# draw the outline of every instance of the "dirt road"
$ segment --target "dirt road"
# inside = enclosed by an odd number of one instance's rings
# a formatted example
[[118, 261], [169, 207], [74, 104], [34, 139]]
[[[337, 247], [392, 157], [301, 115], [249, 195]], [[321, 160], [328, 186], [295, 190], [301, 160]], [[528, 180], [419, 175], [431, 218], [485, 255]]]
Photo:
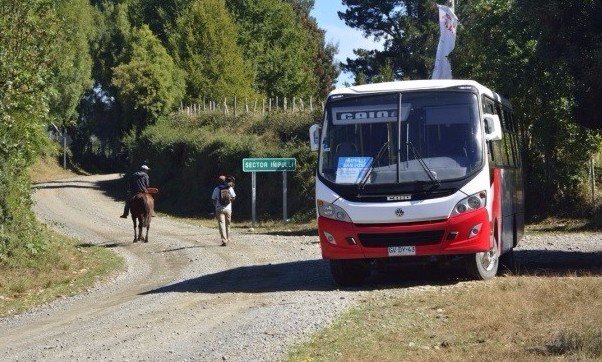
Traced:
[[103, 184], [116, 179], [118, 175], [82, 177], [36, 185], [34, 196], [36, 214], [49, 225], [86, 243], [100, 244], [112, 248], [127, 259], [127, 271], [116, 276], [109, 284], [96, 287], [81, 296], [61, 299], [56, 302], [20, 316], [0, 321], [0, 361], [68, 361], [81, 360], [154, 361], [181, 360], [196, 361], [276, 361], [291, 343], [327, 322], [353, 301], [353, 293], [335, 291], [326, 264], [321, 260], [316, 236], [268, 236], [241, 232], [235, 233], [232, 245], [221, 248], [217, 229], [185, 225], [160, 216], [152, 219], [148, 243], [132, 244], [133, 234], [132, 222], [118, 217], [122, 209], [122, 202], [109, 197], [103, 191]]
[[[153, 218], [149, 236], [150, 242], [133, 244], [132, 221], [118, 218], [123, 203], [109, 196], [105, 186], [117, 179], [118, 175], [80, 177], [35, 185], [35, 212], [41, 220], [62, 233], [76, 237], [83, 242], [108, 246], [127, 259], [127, 270], [117, 275], [108, 283], [99, 285], [76, 297], [63, 298], [24, 314], [0, 320], [0, 361], [278, 361], [292, 344], [301, 340], [362, 298], [379, 297], [379, 293], [405, 293], [432, 287], [425, 280], [381, 288], [378, 283], [356, 290], [338, 290], [331, 279], [327, 263], [321, 260], [317, 236], [292, 236], [262, 235], [241, 231], [235, 232], [233, 244], [221, 248], [217, 229], [182, 224], [160, 216]], [[562, 272], [571, 268], [600, 268], [602, 237], [598, 234], [549, 234], [527, 235], [515, 253], [524, 270], [536, 271], [541, 267]], [[449, 282], [442, 283], [459, 285], [472, 282]]]

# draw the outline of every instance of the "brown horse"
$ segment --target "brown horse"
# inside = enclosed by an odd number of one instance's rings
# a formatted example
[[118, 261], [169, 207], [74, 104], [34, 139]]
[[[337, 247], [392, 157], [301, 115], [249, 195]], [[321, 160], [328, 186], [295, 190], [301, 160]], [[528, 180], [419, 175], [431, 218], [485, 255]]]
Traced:
[[[134, 232], [134, 238], [133, 242], [141, 241], [148, 242], [148, 235], [150, 224], [154, 211], [154, 199], [150, 193], [137, 193], [132, 197], [130, 207], [133, 222]], [[142, 236], [142, 231], [143, 227], [146, 227], [146, 234], [144, 238]]]

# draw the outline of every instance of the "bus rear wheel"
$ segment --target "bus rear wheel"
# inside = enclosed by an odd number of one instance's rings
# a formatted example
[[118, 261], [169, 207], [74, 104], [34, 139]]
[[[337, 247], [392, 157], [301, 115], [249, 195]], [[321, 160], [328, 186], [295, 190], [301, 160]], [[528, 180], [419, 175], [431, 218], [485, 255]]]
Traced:
[[497, 254], [497, 247], [485, 252], [481, 252], [467, 256], [466, 263], [466, 270], [471, 278], [479, 280], [485, 280], [494, 278], [497, 274], [499, 263], [499, 258]]
[[332, 275], [337, 285], [345, 287], [355, 286], [359, 285], [364, 281], [368, 274], [369, 270], [365, 261], [356, 259], [330, 259], [330, 267]]

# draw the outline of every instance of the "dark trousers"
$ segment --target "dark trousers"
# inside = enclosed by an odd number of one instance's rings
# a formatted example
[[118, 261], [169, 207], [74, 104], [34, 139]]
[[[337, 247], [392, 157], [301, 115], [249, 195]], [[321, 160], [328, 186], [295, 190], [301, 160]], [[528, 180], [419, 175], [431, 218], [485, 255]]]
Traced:
[[128, 192], [126, 199], [124, 208], [123, 215], [127, 216], [129, 213], [130, 206], [131, 200], [132, 197], [131, 192]]

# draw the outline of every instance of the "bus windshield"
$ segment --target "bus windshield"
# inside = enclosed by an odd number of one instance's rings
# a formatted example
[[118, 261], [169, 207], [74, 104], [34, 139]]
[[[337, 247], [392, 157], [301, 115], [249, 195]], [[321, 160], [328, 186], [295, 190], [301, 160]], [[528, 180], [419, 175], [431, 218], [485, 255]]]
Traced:
[[330, 181], [339, 184], [390, 184], [424, 182], [436, 183], [463, 178], [480, 168], [483, 162], [483, 144], [480, 126], [477, 96], [470, 91], [419, 91], [353, 96], [330, 100], [325, 107], [325, 123], [323, 127], [319, 159], [319, 174]]

